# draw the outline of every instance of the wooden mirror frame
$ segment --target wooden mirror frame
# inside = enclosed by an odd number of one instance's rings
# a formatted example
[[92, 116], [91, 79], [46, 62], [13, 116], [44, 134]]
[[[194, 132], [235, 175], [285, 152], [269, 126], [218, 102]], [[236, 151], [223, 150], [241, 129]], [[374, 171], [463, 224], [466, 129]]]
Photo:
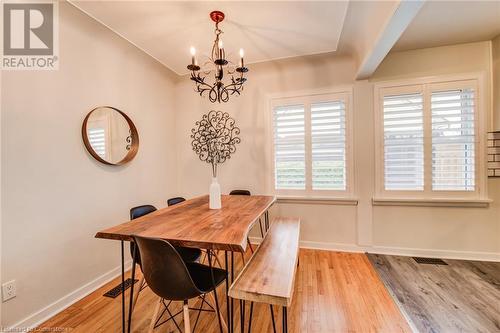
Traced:
[[[125, 113], [118, 109], [110, 106], [100, 106], [93, 109], [88, 113], [83, 122], [82, 129], [82, 138], [85, 146], [88, 152], [98, 161], [104, 164], [118, 166], [123, 165], [131, 161], [136, 155], [138, 151], [139, 147], [139, 137], [137, 129], [132, 121]], [[105, 160], [96, 153], [92, 147], [88, 139], [87, 132], [87, 123], [89, 118], [94, 111], [102, 108], [108, 108], [113, 110], [117, 112], [124, 117], [128, 124], [130, 129], [131, 141], [131, 145], [130, 149], [127, 154], [123, 159], [116, 163], [112, 163]]]

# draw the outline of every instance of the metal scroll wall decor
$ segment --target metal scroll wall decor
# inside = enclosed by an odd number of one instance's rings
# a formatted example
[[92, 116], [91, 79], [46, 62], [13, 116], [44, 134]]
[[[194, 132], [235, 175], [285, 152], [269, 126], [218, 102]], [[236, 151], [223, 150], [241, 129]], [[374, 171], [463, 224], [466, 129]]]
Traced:
[[235, 120], [229, 116], [226, 112], [212, 110], [207, 114], [203, 115], [201, 120], [195, 123], [195, 128], [191, 129], [192, 147], [193, 151], [197, 154], [200, 160], [205, 162], [211, 164], [213, 177], [217, 177], [217, 165], [223, 163], [228, 159], [236, 152], [236, 144], [242, 143], [239, 136], [241, 130], [235, 126]]
[[[235, 94], [240, 95], [244, 84], [247, 80], [244, 76], [248, 69], [244, 64], [244, 51], [240, 48], [240, 59], [237, 65], [226, 59], [226, 54], [221, 37], [222, 31], [219, 27], [219, 23], [223, 21], [225, 16], [223, 12], [217, 11], [210, 12], [210, 17], [215, 23], [215, 38], [211, 52], [211, 56], [207, 62], [203, 64], [203, 70], [198, 64], [196, 57], [196, 51], [194, 47], [191, 47], [191, 64], [186, 67], [191, 71], [190, 79], [195, 83], [196, 91], [201, 96], [207, 95], [209, 99], [212, 103], [219, 102], [228, 102], [231, 95]], [[208, 82], [207, 78], [211, 73], [215, 74], [213, 83]], [[226, 76], [229, 80], [224, 81]]]

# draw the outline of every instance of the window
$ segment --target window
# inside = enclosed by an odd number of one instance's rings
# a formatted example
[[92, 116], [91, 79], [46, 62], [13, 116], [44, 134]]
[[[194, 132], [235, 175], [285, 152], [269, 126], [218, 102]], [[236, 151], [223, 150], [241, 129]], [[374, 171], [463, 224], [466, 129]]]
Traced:
[[423, 110], [423, 97], [421, 93], [415, 93], [413, 94], [389, 95], [383, 97], [384, 135], [384, 162], [385, 190], [423, 190], [424, 184], [424, 151]]
[[337, 94], [324, 94], [272, 99], [271, 103], [273, 131], [274, 188], [277, 194], [301, 196], [305, 195], [316, 196], [347, 196], [351, 188], [349, 164], [351, 157], [350, 148], [349, 113], [350, 93], [339, 93]]
[[306, 185], [305, 172], [305, 140], [304, 105], [293, 105], [291, 106], [279, 106], [274, 109], [274, 143], [275, 151], [275, 189], [293, 189], [304, 190]]
[[474, 79], [421, 82], [414, 85], [383, 83], [376, 85], [375, 90], [377, 121], [376, 141], [377, 171], [377, 195], [382, 197], [435, 198], [481, 198], [485, 196], [484, 186], [485, 178], [483, 172], [479, 172], [484, 164], [480, 142], [479, 129], [482, 125], [479, 97], [479, 78]]
[[432, 189], [438, 191], [475, 191], [475, 148], [474, 115], [475, 111], [474, 98], [474, 90], [470, 89], [457, 90], [432, 92], [431, 98], [432, 122]]

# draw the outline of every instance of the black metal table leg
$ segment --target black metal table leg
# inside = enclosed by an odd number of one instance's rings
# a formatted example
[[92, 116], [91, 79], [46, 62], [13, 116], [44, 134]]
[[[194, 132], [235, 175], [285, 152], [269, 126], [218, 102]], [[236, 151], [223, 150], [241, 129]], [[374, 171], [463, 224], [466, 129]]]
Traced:
[[271, 319], [272, 319], [273, 332], [276, 333], [276, 327], [274, 315], [273, 307], [270, 303], [269, 307], [270, 306]]
[[[234, 303], [234, 299], [232, 297], [230, 300], [231, 324], [230, 322], [230, 332], [231, 332], [235, 331], [233, 330], [234, 324], [233, 326], [234, 321], [233, 316]], [[235, 252], [231, 251], [231, 281], [230, 279], [231, 284], [233, 283], [234, 279], [234, 253]]]
[[[133, 294], [135, 275], [136, 257], [137, 249], [135, 246], [134, 249], [132, 256], [132, 262], [131, 279], [131, 283], [129, 301], [128, 325], [127, 332], [130, 333], [131, 331], [132, 318], [132, 314]], [[121, 291], [124, 295], [125, 291], [125, 290]]]
[[214, 288], [214, 292], [213, 290], [214, 296], [214, 300], [216, 304], [215, 305], [217, 310], [216, 312], [218, 320], [220, 331], [222, 333], [223, 333], [222, 322], [221, 323], [220, 311], [218, 303], [218, 300], [216, 286], [213, 271], [211, 260], [211, 250], [209, 250], [207, 251], [209, 266], [211, 274], [212, 284]]
[[122, 333], [125, 333], [125, 297], [124, 293], [125, 281], [125, 276], [124, 257], [124, 242], [122, 239], [121, 244], [121, 277], [122, 285], [121, 283], [122, 291]]
[[251, 326], [252, 322], [253, 310], [254, 302], [251, 302], [249, 318], [248, 333], [251, 333]]
[[282, 331], [283, 333], [287, 333], [288, 332], [287, 321], [287, 309], [284, 305], [283, 308], [283, 316]]
[[227, 272], [225, 280], [226, 280], [226, 301], [227, 315], [228, 333], [231, 333], [231, 320], [230, 305], [229, 294], [228, 296], [229, 288], [229, 273], [228, 254], [226, 250], [225, 252], [225, 262], [226, 272]]
[[245, 323], [244, 325], [245, 306], [245, 302], [242, 300], [240, 300], [240, 332], [243, 333], [244, 333], [244, 329]]

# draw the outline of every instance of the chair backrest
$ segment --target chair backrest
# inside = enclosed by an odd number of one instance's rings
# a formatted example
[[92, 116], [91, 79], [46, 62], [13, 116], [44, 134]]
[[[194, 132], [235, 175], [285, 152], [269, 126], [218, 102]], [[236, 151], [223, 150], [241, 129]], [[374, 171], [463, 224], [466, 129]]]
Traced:
[[[134, 207], [130, 209], [130, 219], [133, 220], [148, 214], [157, 210], [155, 206], [149, 205], [142, 205], [140, 206]], [[136, 249], [135, 245], [132, 241], [130, 244], [130, 251], [132, 258], [134, 255], [134, 251], [135, 249], [136, 251], [135, 255], [136, 263], [140, 266], [142, 266], [138, 249], [137, 250]]]
[[171, 198], [167, 200], [167, 205], [170, 206], [177, 204], [181, 202], [186, 201], [186, 199], [182, 197], [173, 197], [175, 198]]
[[134, 242], [138, 245], [140, 252], [144, 277], [148, 285], [154, 293], [163, 298], [169, 300], [186, 300], [203, 294], [195, 285], [185, 264], [180, 255], [170, 243], [164, 240], [153, 238], [137, 236], [133, 236]]
[[243, 195], [250, 196], [251, 194], [252, 193], [248, 190], [233, 190], [228, 194], [233, 195]]
[[144, 205], [140, 206], [134, 207], [130, 209], [130, 219], [132, 220], [141, 217], [157, 210], [156, 207], [155, 207], [151, 205]]

